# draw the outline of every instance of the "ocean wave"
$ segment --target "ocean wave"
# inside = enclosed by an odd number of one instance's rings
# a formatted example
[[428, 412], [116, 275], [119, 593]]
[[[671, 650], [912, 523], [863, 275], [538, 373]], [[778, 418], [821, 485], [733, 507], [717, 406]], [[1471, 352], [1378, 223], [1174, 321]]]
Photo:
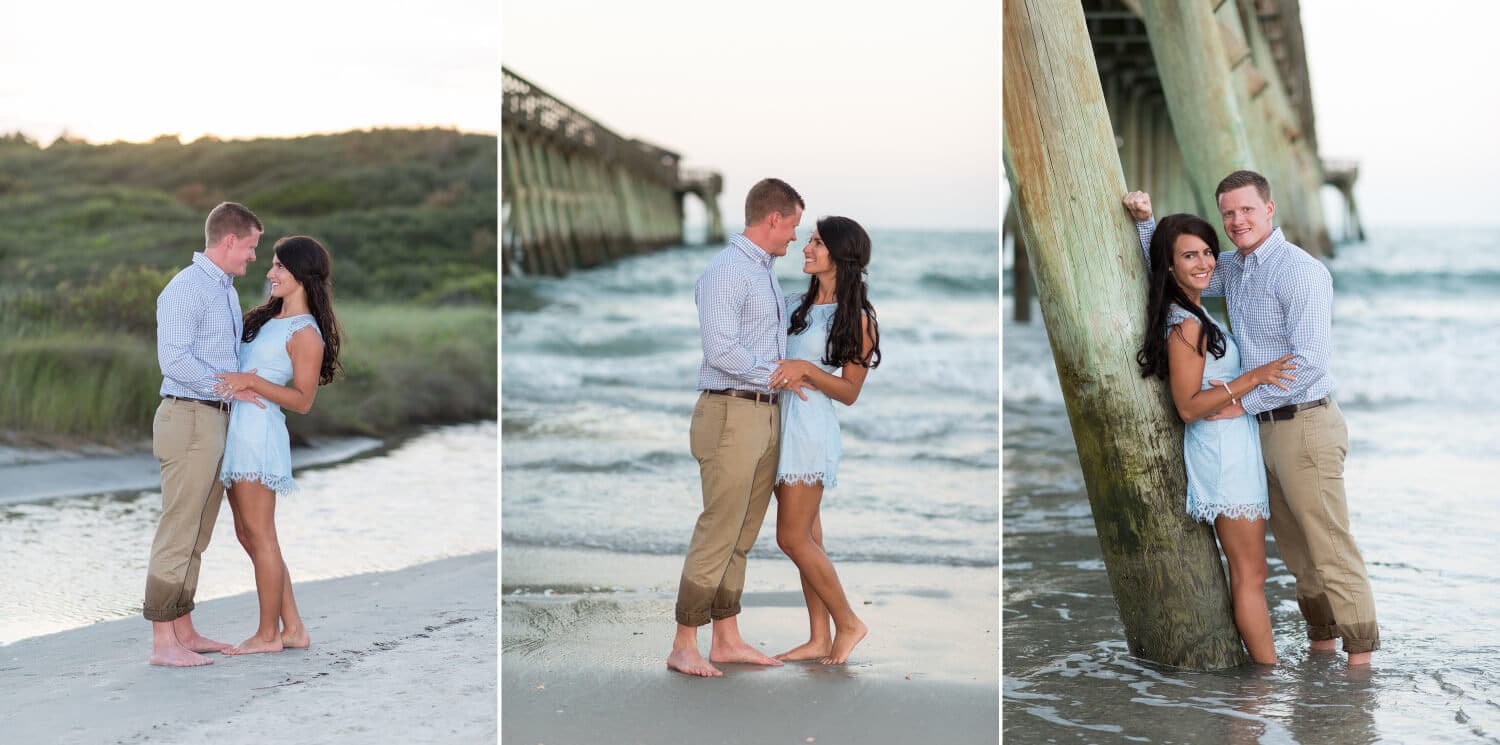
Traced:
[[[991, 554], [983, 555], [970, 551], [950, 550], [915, 553], [894, 548], [865, 550], [829, 547], [828, 557], [835, 562], [883, 563], [985, 568], [999, 566], [998, 546]], [[664, 543], [645, 540], [627, 540], [623, 538], [539, 536], [505, 532], [501, 535], [503, 544], [509, 546], [529, 546], [555, 548], [576, 548], [608, 551], [616, 553], [679, 556], [685, 555], [687, 548], [685, 543]], [[786, 560], [785, 555], [772, 543], [759, 542], [748, 554], [752, 560]]]

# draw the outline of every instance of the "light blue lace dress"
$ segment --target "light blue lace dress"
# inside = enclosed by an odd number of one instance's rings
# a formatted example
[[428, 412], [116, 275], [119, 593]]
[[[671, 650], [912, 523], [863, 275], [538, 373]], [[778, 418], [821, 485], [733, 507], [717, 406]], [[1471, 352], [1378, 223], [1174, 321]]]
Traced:
[[[1186, 424], [1184, 431], [1184, 453], [1188, 486], [1186, 507], [1189, 515], [1200, 522], [1211, 523], [1220, 515], [1238, 519], [1269, 518], [1267, 484], [1256, 421], [1249, 414], [1232, 419], [1211, 421], [1202, 419]], [[1240, 374], [1240, 356], [1233, 336], [1225, 331], [1225, 355], [1216, 359], [1211, 352], [1206, 355], [1201, 390], [1210, 388], [1209, 380], [1231, 381]], [[1184, 320], [1195, 317], [1188, 311], [1174, 304], [1169, 310], [1167, 333]], [[1223, 327], [1210, 315], [1205, 312], [1211, 322], [1223, 332]], [[1234, 391], [1238, 396], [1246, 391]]]
[[[220, 477], [226, 487], [237, 481], [256, 481], [283, 496], [297, 489], [291, 470], [290, 444], [284, 413], [277, 404], [263, 399], [267, 408], [261, 409], [253, 404], [236, 402], [232, 407]], [[278, 385], [286, 385], [292, 378], [293, 370], [286, 346], [294, 333], [309, 326], [322, 335], [312, 315], [306, 314], [284, 318], [273, 318], [265, 322], [253, 341], [240, 345], [240, 372], [255, 370], [258, 376]]]
[[[806, 402], [792, 392], [783, 392], [781, 399], [781, 443], [776, 483], [810, 484], [822, 483], [825, 489], [836, 487], [838, 465], [841, 452], [840, 431], [833, 400], [817, 390], [805, 388]], [[837, 369], [822, 364], [828, 330], [837, 304], [811, 305], [808, 315], [808, 327], [798, 334], [788, 335], [786, 349], [787, 358], [808, 360], [826, 372], [837, 374]], [[801, 303], [802, 293], [786, 295], [786, 312], [788, 319]]]

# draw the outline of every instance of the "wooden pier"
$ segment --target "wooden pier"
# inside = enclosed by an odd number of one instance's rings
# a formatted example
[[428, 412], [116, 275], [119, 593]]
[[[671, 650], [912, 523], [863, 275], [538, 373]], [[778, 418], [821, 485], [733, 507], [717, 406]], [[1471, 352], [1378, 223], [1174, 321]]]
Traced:
[[707, 241], [723, 241], [725, 229], [717, 206], [723, 178], [716, 172], [681, 170], [677, 153], [640, 140], [622, 137], [529, 81], [502, 66], [502, 209], [502, 270], [505, 275], [542, 274], [561, 276], [576, 268], [587, 268], [613, 259], [684, 243], [683, 201], [691, 193], [703, 202], [708, 219]]
[[[1320, 161], [1300, 18], [1299, 0], [1082, 0], [1079, 12], [1085, 24], [1121, 167], [1129, 189], [1149, 191], [1157, 215], [1186, 212], [1198, 214], [1217, 227], [1220, 223], [1212, 195], [1220, 178], [1242, 167], [1260, 172], [1270, 181], [1277, 210], [1275, 221], [1289, 239], [1315, 256], [1330, 257], [1333, 251], [1319, 193], [1325, 182], [1338, 187], [1345, 198], [1357, 236], [1361, 235], [1352, 193], [1353, 177], [1335, 179]], [[1029, 316], [1031, 282], [1017, 220], [1007, 220], [1003, 233], [1015, 240], [1013, 291], [1015, 319], [1025, 321]], [[1007, 88], [1005, 96], [1037, 94], [1030, 91]], [[1357, 164], [1341, 164], [1341, 173], [1357, 173]]]

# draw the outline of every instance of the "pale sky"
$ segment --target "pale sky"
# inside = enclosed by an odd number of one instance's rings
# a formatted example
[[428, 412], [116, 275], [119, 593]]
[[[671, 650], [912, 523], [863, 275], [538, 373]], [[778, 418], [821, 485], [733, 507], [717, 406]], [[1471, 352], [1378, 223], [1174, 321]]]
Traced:
[[495, 0], [429, 0], [421, 4], [388, 0], [268, 0], [233, 4], [180, 0], [157, 0], [147, 3], [90, 0], [48, 3], [24, 0], [7, 4], [0, 26], [0, 132], [21, 131], [46, 144], [65, 131], [94, 142], [147, 140], [164, 133], [178, 133], [186, 142], [208, 133], [224, 139], [292, 135], [384, 126], [445, 126], [476, 132], [499, 131], [498, 7]]
[[[1494, 193], [1500, 182], [1500, 86], [1493, 77], [1500, 55], [1493, 31], [1500, 23], [1500, 4], [1462, 0], [1429, 0], [1418, 7], [1394, 0], [1313, 0], [1300, 3], [1321, 156], [1359, 160], [1361, 168], [1355, 194], [1366, 227], [1386, 225], [1475, 226], [1500, 224]], [[1335, 192], [1328, 188], [1324, 205], [1343, 210]], [[1329, 213], [1329, 223], [1336, 225], [1340, 213]], [[1002, 195], [1009, 192], [1002, 179]]]
[[729, 231], [743, 228], [743, 195], [757, 179], [771, 175], [788, 181], [804, 196], [810, 217], [840, 213], [871, 227], [925, 227], [996, 230], [999, 219], [999, 1], [949, 0], [919, 4], [770, 0], [754, 3], [706, 3], [699, 0], [643, 0], [621, 4], [584, 0], [504, 0], [502, 10], [501, 57], [507, 67], [624, 136], [646, 140], [682, 154], [685, 165], [715, 168], [726, 176], [721, 206]]

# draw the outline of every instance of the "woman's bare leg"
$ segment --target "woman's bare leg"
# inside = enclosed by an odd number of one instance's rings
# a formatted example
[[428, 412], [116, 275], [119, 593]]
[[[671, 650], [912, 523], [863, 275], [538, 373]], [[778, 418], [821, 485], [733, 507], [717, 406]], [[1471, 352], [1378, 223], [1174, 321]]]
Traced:
[[310, 644], [310, 639], [297, 607], [293, 593], [289, 572], [282, 558], [283, 574], [283, 588], [280, 618], [281, 626], [281, 640], [285, 648], [307, 648]]
[[[849, 654], [867, 633], [866, 627], [852, 611], [834, 568], [820, 544], [813, 538], [813, 526], [820, 523], [818, 514], [823, 489], [822, 485], [782, 484], [777, 490], [777, 540], [780, 547], [794, 562], [800, 571], [805, 590], [809, 589], [819, 598], [837, 630], [829, 654], [819, 659], [825, 664], [840, 664], [846, 661]], [[809, 601], [810, 621], [814, 609]]]
[[1268, 571], [1265, 556], [1265, 539], [1266, 521], [1262, 519], [1245, 520], [1221, 516], [1215, 520], [1215, 527], [1220, 545], [1228, 561], [1230, 573], [1230, 585], [1235, 622], [1252, 660], [1259, 664], [1276, 664], [1278, 660], [1274, 646], [1264, 587]]
[[286, 579], [285, 566], [281, 557], [274, 521], [276, 495], [272, 490], [258, 482], [237, 482], [230, 487], [231, 507], [234, 512], [237, 535], [253, 562], [259, 605], [259, 623], [256, 633], [232, 649], [226, 650], [224, 654], [242, 654], [280, 652], [283, 648], [279, 626]]
[[[776, 656], [776, 659], [795, 661], [799, 660], [822, 659], [831, 653], [833, 640], [831, 620], [827, 608], [809, 583], [807, 577], [799, 571], [799, 577], [809, 618], [809, 640], [805, 643]], [[820, 516], [814, 516], [811, 533], [813, 540], [820, 549], [823, 547]], [[781, 494], [786, 485], [777, 486], [776, 492], [778, 499], [778, 516], [781, 509], [780, 504]], [[778, 535], [780, 530], [780, 522], [778, 517]]]

